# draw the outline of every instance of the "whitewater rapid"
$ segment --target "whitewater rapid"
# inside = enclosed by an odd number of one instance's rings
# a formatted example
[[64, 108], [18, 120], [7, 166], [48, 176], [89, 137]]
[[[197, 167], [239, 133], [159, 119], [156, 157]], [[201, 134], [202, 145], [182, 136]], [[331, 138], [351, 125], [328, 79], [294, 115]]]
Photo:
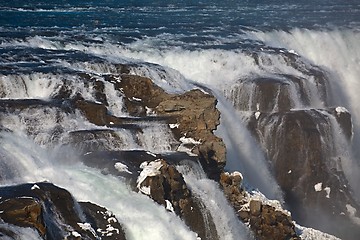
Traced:
[[[360, 83], [358, 79], [360, 75], [360, 48], [357, 44], [360, 40], [360, 32], [349, 29], [325, 30], [310, 30], [297, 28], [289, 31], [280, 30], [267, 32], [261, 31], [249, 31], [245, 33], [233, 36], [231, 40], [223, 38], [218, 39], [219, 47], [205, 48], [197, 48], [189, 49], [185, 47], [166, 45], [167, 41], [171, 42], [176, 35], [162, 35], [158, 37], [146, 37], [127, 44], [116, 44], [105, 40], [103, 43], [63, 42], [49, 38], [35, 36], [26, 39], [0, 43], [2, 47], [22, 47], [39, 48], [50, 50], [78, 51], [106, 60], [100, 63], [89, 61], [75, 61], [64, 58], [56, 62], [54, 66], [61, 66], [78, 71], [90, 72], [94, 74], [115, 74], [119, 71], [114, 64], [136, 64], [129, 73], [150, 77], [155, 83], [169, 92], [182, 92], [194, 88], [194, 83], [204, 85], [223, 94], [228, 99], [230, 94], [228, 90], [238, 83], [239, 79], [251, 79], [255, 77], [277, 77], [281, 75], [288, 75], [311, 81], [312, 76], [306, 74], [306, 69], [312, 66], [319, 66], [326, 71], [332, 90], [330, 101], [331, 106], [345, 106], [352, 114], [354, 126], [353, 146], [356, 151], [359, 143], [359, 127], [360, 111], [358, 103], [360, 99], [357, 93]], [[252, 45], [250, 49], [232, 47], [228, 50], [221, 47], [235, 42], [237, 37], [239, 42], [249, 39]], [[263, 190], [268, 188], [265, 183], [269, 181], [268, 173], [260, 176], [256, 183], [251, 180], [250, 185]], [[301, 71], [288, 62], [287, 56], [293, 56], [301, 59], [305, 71]], [[119, 115], [125, 115], [117, 102], [122, 102], [119, 97], [114, 96], [108, 99], [120, 99], [110, 105], [110, 110]], [[317, 99], [318, 93], [314, 91], [311, 95], [313, 99], [311, 107], [324, 108], [323, 103]], [[241, 155], [247, 155], [246, 159], [251, 158], [252, 153], [250, 149], [257, 148], [253, 143], [251, 147], [243, 147]], [[29, 89], [36, 89], [43, 82], [36, 81]], [[298, 102], [294, 104], [297, 109], [309, 108]], [[353, 159], [351, 165], [355, 169], [359, 169], [358, 162]], [[234, 161], [228, 158], [228, 166], [235, 166]], [[352, 184], [355, 192], [360, 192], [359, 188]], [[106, 94], [113, 95], [111, 87]], [[241, 122], [242, 117], [233, 116], [240, 120], [235, 122]], [[242, 169], [230, 167], [230, 169], [242, 171]], [[275, 191], [267, 191], [272, 192], [271, 197], [276, 196]], [[271, 184], [276, 185], [275, 181], [271, 180]], [[49, 95], [45, 91], [42, 96]], [[160, 41], [163, 45], [156, 45]], [[186, 46], [186, 41], [181, 45]], [[310, 91], [315, 87], [309, 87]], [[234, 134], [233, 139], [238, 138]]]

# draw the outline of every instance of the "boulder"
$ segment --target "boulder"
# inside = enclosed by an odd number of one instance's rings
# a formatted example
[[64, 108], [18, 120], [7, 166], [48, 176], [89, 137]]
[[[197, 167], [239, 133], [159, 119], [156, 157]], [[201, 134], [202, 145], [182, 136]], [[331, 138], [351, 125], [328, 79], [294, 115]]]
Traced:
[[[113, 219], [112, 223], [108, 221], [106, 222], [118, 230], [111, 233], [105, 239], [125, 239], [124, 232], [114, 216], [111, 214], [106, 218], [97, 211], [107, 212], [106, 209], [102, 208], [90, 203], [82, 204], [83, 208], [74, 200], [69, 192], [52, 184], [40, 182], [42, 183], [26, 184], [3, 187], [0, 188], [0, 194], [2, 197], [0, 200], [0, 218], [5, 222], [21, 227], [29, 227], [35, 229], [43, 239], [97, 239], [103, 235], [101, 231], [96, 232], [96, 229], [106, 229], [104, 220]], [[5, 231], [4, 235], [9, 235]]]
[[153, 200], [162, 205], [169, 211], [173, 212], [182, 218], [186, 224], [190, 227], [190, 229], [197, 233], [201, 239], [218, 239], [216, 229], [210, 215], [207, 215], [207, 211], [202, 206], [192, 195], [185, 182], [182, 175], [177, 171], [175, 165], [170, 165], [163, 159], [158, 159], [150, 162], [146, 162], [142, 164], [143, 171], [138, 178], [138, 189], [143, 193], [150, 196]]
[[4, 201], [0, 202], [0, 209], [4, 209], [6, 210], [0, 213], [0, 218], [5, 222], [23, 227], [27, 227], [34, 228], [38, 231], [41, 236], [45, 236], [46, 232], [46, 228], [44, 224], [42, 207], [39, 201], [35, 199], [29, 198], [12, 198]]

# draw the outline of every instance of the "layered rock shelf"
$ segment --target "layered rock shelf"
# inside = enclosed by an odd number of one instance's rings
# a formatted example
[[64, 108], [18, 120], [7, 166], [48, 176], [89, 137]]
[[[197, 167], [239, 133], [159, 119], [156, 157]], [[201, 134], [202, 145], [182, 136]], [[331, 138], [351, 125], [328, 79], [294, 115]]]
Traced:
[[[256, 239], [301, 239], [297, 230], [291, 214], [278, 202], [274, 204], [264, 197], [257, 197], [256, 193], [244, 187], [241, 172], [228, 173], [224, 170], [226, 165], [226, 147], [222, 139], [214, 134], [220, 122], [221, 115], [216, 106], [218, 101], [211, 93], [199, 88], [176, 94], [167, 92], [148, 78], [130, 74], [131, 66], [119, 65], [119, 74], [107, 74], [96, 78], [89, 74], [77, 73], [92, 92], [93, 100], [89, 100], [82, 91], [75, 91], [65, 83], [59, 85], [49, 100], [27, 99], [0, 100], [1, 131], [13, 132], [7, 119], [24, 114], [24, 130], [40, 145], [49, 145], [75, 148], [82, 163], [88, 167], [98, 169], [104, 174], [124, 179], [133, 191], [147, 196], [172, 214], [176, 214], [199, 238], [213, 240], [222, 239], [217, 231], [213, 217], [199, 198], [194, 195], [178, 169], [184, 159], [200, 164], [208, 177], [217, 184], [233, 208], [237, 216], [250, 230]], [[360, 208], [353, 197], [341, 167], [341, 160], [333, 141], [333, 132], [339, 130], [345, 141], [351, 141], [352, 135], [351, 114], [342, 108], [328, 108], [327, 95], [324, 74], [313, 68], [316, 73], [311, 84], [315, 84], [321, 93], [318, 99], [323, 108], [311, 109], [314, 96], [305, 80], [284, 75], [276, 79], [257, 78], [250, 80], [240, 80], [227, 96], [231, 99], [238, 110], [249, 112], [246, 122], [249, 130], [261, 145], [276, 179], [284, 193], [286, 205], [297, 219], [306, 223], [313, 223], [310, 218], [316, 211], [323, 212], [335, 221], [347, 221], [347, 228], [354, 232], [358, 227], [350, 219], [356, 217], [348, 209], [349, 205], [359, 213]], [[0, 188], [0, 217], [5, 223], [33, 229], [42, 239], [126, 239], [126, 229], [110, 210], [90, 202], [77, 202], [68, 191], [50, 183], [36, 182]], [[117, 115], [110, 111], [111, 103], [105, 91], [109, 84], [121, 99], [123, 115]], [[57, 123], [45, 135], [36, 124], [30, 126], [51, 113]], [[17, 233], [0, 227], [0, 235], [15, 238]], [[81, 118], [81, 125], [64, 124], [67, 118], [71, 120]], [[161, 131], [163, 139], [156, 139], [150, 134], [154, 131]], [[17, 172], [0, 177], [3, 181]], [[342, 228], [333, 232], [343, 232]]]

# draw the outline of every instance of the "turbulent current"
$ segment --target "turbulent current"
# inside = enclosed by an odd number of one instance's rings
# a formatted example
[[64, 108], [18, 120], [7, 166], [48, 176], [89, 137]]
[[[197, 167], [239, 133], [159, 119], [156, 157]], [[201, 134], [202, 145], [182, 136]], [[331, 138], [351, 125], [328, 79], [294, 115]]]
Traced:
[[[126, 239], [198, 239], [197, 234], [188, 227], [183, 220], [145, 195], [133, 191], [126, 180], [109, 173], [105, 167], [92, 168], [83, 163], [82, 158], [95, 152], [143, 151], [153, 155], [180, 151], [169, 126], [147, 109], [147, 118], [133, 119], [127, 108], [124, 93], [116, 87], [126, 66], [126, 74], [147, 77], [169, 94], [181, 94], [192, 89], [199, 89], [216, 97], [221, 116], [215, 134], [223, 139], [227, 149], [225, 170], [230, 172], [239, 171], [244, 178], [243, 183], [247, 191], [259, 191], [269, 199], [277, 200], [286, 208], [293, 212], [293, 219], [308, 227], [315, 227], [345, 239], [356, 239], [351, 231], [347, 235], [339, 222], [329, 224], [329, 213], [348, 216], [359, 233], [360, 219], [357, 207], [360, 203], [360, 123], [360, 2], [339, 0], [315, 1], [139, 1], [10, 1], [0, 0], [0, 183], [2, 187], [24, 183], [49, 182], [66, 189], [78, 201], [89, 201], [111, 210], [124, 227]], [[176, 166], [189, 188], [214, 222], [219, 239], [252, 239], [247, 226], [240, 221], [215, 181], [207, 178], [200, 165], [185, 159], [185, 163]], [[106, 107], [106, 113], [117, 119], [126, 119], [126, 124], [99, 124], [89, 121], [80, 109], [73, 109], [72, 103], [65, 99], [75, 99]], [[335, 203], [329, 203], [329, 210], [319, 209], [319, 220], [302, 216], [309, 206], [316, 208], [319, 198], [316, 192], [321, 192], [325, 201], [333, 196]], [[0, 220], [0, 228], [10, 230], [25, 239], [42, 239], [36, 231], [6, 223]], [[313, 235], [303, 233], [303, 239], [317, 239]], [[342, 116], [350, 113], [352, 118], [347, 123]], [[321, 159], [321, 166], [310, 162]], [[301, 164], [303, 172], [296, 172]], [[293, 179], [289, 174], [298, 174]], [[134, 97], [131, 101], [142, 101]]]

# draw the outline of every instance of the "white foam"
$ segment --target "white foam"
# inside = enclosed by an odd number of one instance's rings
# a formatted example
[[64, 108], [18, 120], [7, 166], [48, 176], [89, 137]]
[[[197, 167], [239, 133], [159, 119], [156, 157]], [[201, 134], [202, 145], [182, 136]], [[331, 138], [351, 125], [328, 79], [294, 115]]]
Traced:
[[[89, 201], [112, 210], [119, 221], [124, 227], [126, 238], [131, 240], [152, 239], [162, 239], [165, 237], [170, 240], [185, 239], [193, 240], [197, 239], [196, 234], [190, 231], [186, 225], [174, 214], [168, 212], [164, 207], [157, 204], [146, 196], [133, 192], [123, 180], [114, 176], [101, 174], [99, 170], [89, 168], [80, 164], [74, 159], [70, 165], [68, 161], [62, 161], [62, 158], [67, 157], [62, 154], [55, 156], [44, 149], [33, 143], [29, 144], [31, 141], [23, 137], [16, 136], [11, 133], [1, 133], [7, 135], [2, 137], [2, 144], [0, 150], [0, 154], [6, 158], [13, 159], [10, 163], [17, 169], [24, 169], [17, 180], [11, 179], [12, 184], [16, 183], [33, 182], [42, 181], [46, 180], [66, 189], [79, 201]], [[58, 157], [60, 160], [53, 161], [48, 158]], [[25, 239], [40, 239], [37, 237], [28, 237]], [[56, 161], [56, 165], [49, 164]], [[6, 184], [6, 181], [2, 181], [1, 184]], [[0, 159], [3, 163], [4, 158]], [[31, 236], [27, 234], [23, 236]]]
[[215, 225], [218, 236], [223, 240], [242, 239], [253, 239], [247, 227], [242, 223], [239, 220], [235, 214], [232, 207], [230, 206], [223, 193], [219, 188], [216, 182], [206, 178], [206, 175], [200, 166], [193, 162], [189, 162], [185, 161], [182, 165], [177, 167], [178, 171], [183, 174], [186, 183], [192, 192], [205, 206], [207, 210], [209, 210]]

